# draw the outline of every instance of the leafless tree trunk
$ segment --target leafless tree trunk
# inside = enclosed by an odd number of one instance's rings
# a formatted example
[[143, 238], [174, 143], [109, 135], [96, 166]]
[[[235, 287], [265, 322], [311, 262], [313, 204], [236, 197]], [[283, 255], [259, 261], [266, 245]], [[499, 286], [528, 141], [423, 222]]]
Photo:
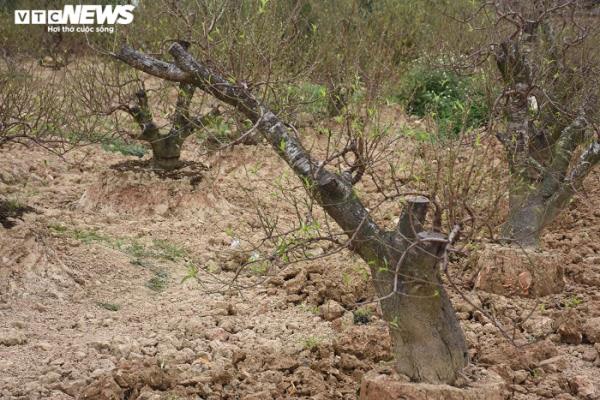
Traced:
[[[504, 228], [504, 236], [520, 245], [538, 247], [542, 229], [555, 219], [582, 185], [584, 179], [600, 159], [600, 142], [593, 130], [593, 119], [598, 112], [598, 86], [594, 72], [595, 65], [588, 64], [584, 42], [591, 40], [593, 32], [576, 21], [579, 2], [574, 0], [559, 3], [550, 1], [535, 3], [523, 3], [499, 2], [495, 5], [498, 21], [510, 21], [514, 27], [510, 36], [494, 48], [494, 54], [505, 88], [498, 102], [503, 108], [507, 121], [506, 128], [497, 135], [507, 151], [510, 173], [509, 216]], [[562, 35], [556, 34], [552, 26], [558, 24]], [[573, 110], [573, 104], [579, 105]]]
[[409, 202], [395, 231], [386, 231], [376, 224], [354, 191], [350, 180], [329, 171], [306, 151], [298, 139], [276, 115], [252, 96], [244, 87], [233, 84], [195, 59], [180, 44], [174, 43], [169, 51], [175, 62], [169, 63], [151, 57], [126, 46], [113, 56], [133, 67], [157, 77], [198, 88], [232, 106], [251, 120], [277, 153], [309, 187], [312, 195], [350, 238], [351, 248], [369, 265], [374, 285], [380, 298], [385, 319], [389, 322], [398, 371], [416, 380], [437, 383], [455, 381], [459, 372], [468, 361], [466, 344], [459, 324], [439, 277], [439, 258], [446, 250], [450, 240], [439, 234], [426, 232], [423, 228], [428, 202], [422, 198]]

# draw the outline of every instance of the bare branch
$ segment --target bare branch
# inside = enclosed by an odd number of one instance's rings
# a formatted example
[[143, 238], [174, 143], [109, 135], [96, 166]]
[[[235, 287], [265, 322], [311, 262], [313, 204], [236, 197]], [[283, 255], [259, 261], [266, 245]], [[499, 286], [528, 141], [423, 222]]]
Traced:
[[185, 73], [175, 65], [154, 58], [135, 50], [128, 46], [123, 46], [118, 53], [111, 53], [112, 56], [126, 63], [134, 68], [163, 79], [179, 82], [190, 82], [190, 75]]

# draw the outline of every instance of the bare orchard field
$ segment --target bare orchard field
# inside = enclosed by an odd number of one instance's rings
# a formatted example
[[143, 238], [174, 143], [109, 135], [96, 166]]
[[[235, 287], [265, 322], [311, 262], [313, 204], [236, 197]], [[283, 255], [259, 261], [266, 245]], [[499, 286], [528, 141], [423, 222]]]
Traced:
[[[356, 305], [374, 299], [366, 265], [347, 250], [277, 270], [250, 268], [238, 273], [241, 262], [238, 251], [246, 245], [237, 238], [253, 238], [257, 233], [255, 201], [261, 201], [285, 217], [290, 205], [270, 195], [269, 185], [287, 168], [264, 144], [216, 153], [180, 176], [160, 176], [134, 168], [134, 159], [105, 151], [99, 144], [80, 148], [59, 159], [36, 147], [23, 154], [15, 145], [5, 146], [0, 157], [0, 192], [5, 193], [12, 207], [31, 206], [0, 231], [0, 398], [11, 399], [356, 399], [363, 374], [391, 360], [388, 327], [375, 304]], [[449, 289], [467, 339], [472, 362], [461, 382], [465, 386], [483, 372], [499, 374], [505, 385], [506, 399], [600, 399], [600, 294], [600, 173], [588, 177], [585, 190], [543, 237], [543, 247], [564, 254], [566, 288], [561, 294], [532, 299], [494, 295], [471, 289], [477, 272], [464, 256], [449, 266], [469, 302]], [[193, 139], [186, 147], [182, 159], [197, 160], [198, 144]], [[512, 344], [481, 311], [491, 315], [515, 339]], [[255, 166], [254, 192], [245, 191], [250, 167]], [[317, 256], [328, 251], [327, 246], [310, 250]]]

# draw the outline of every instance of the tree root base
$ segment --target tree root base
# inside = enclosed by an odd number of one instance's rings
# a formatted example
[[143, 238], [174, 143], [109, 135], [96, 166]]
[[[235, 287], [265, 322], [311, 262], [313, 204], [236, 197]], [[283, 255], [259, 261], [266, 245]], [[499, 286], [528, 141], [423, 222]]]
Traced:
[[360, 400], [394, 400], [398, 399], [413, 400], [504, 400], [505, 383], [499, 376], [489, 371], [480, 379], [463, 388], [452, 386], [410, 382], [388, 369], [377, 369], [369, 372], [363, 377], [360, 392]]

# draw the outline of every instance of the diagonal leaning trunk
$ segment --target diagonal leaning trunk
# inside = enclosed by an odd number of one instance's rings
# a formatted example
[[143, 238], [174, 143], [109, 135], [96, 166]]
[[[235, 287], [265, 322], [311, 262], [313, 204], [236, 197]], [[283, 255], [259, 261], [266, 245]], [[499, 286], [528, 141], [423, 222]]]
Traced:
[[[374, 224], [364, 210], [358, 227], [352, 216], [357, 214], [362, 206], [357, 199], [351, 201], [353, 194], [331, 196], [335, 191], [320, 192], [320, 201], [324, 208], [346, 232], [356, 232], [353, 248], [370, 267], [374, 286], [379, 297], [384, 318], [389, 324], [396, 370], [418, 382], [441, 383], [453, 383], [460, 372], [468, 363], [468, 351], [461, 327], [440, 278], [439, 261], [447, 241], [442, 235], [423, 231], [422, 226], [425, 219], [428, 202], [422, 198], [408, 201], [395, 232], [362, 232], [361, 220], [368, 226]], [[338, 208], [347, 208], [343, 215], [338, 214]]]
[[244, 87], [235, 85], [197, 61], [180, 44], [174, 43], [169, 50], [176, 63], [170, 64], [153, 58], [127, 47], [114, 56], [135, 68], [164, 79], [192, 85], [234, 107], [254, 123], [273, 149], [308, 186], [312, 195], [328, 214], [352, 240], [351, 248], [369, 265], [374, 285], [380, 298], [385, 319], [389, 322], [397, 370], [414, 380], [435, 383], [453, 383], [468, 361], [466, 344], [459, 324], [439, 277], [439, 258], [450, 241], [441, 235], [424, 232], [423, 228], [428, 202], [422, 198], [409, 202], [395, 231], [385, 231], [373, 221], [368, 211], [357, 197], [351, 183], [339, 175], [329, 171], [311, 157], [297, 138], [277, 116], [252, 96]]

